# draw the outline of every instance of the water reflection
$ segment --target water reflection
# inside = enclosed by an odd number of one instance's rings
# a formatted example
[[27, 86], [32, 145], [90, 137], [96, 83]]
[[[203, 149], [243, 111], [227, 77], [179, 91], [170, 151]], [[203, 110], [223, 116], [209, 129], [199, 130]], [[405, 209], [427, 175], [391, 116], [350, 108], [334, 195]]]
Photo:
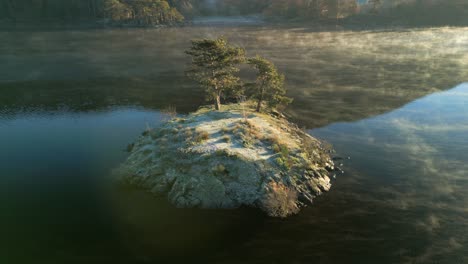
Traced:
[[[373, 32], [312, 32], [303, 28], [252, 27], [197, 27], [189, 28], [38, 32], [0, 32], [0, 109], [0, 196], [3, 213], [0, 224], [8, 229], [0, 239], [5, 254], [0, 254], [0, 263], [26, 263], [41, 261], [51, 263], [79, 262], [88, 263], [145, 263], [175, 256], [209, 262], [231, 262], [413, 263], [468, 263], [468, 181], [467, 177], [468, 143], [468, 85], [464, 85], [405, 104], [419, 97], [448, 88], [467, 79], [468, 34], [465, 28], [446, 28]], [[192, 111], [203, 102], [203, 94], [183, 77], [185, 58], [182, 52], [192, 38], [224, 35], [253, 54], [258, 53], [272, 59], [288, 77], [287, 83], [295, 102], [287, 111], [300, 125], [310, 128], [327, 126], [310, 132], [330, 141], [345, 159], [346, 175], [338, 175], [331, 192], [317, 200], [315, 205], [286, 220], [271, 219], [250, 210], [218, 211], [176, 210], [165, 203], [134, 190], [119, 190], [111, 195], [103, 189], [102, 178], [125, 157], [124, 146], [135, 139], [147, 123], [156, 126], [160, 121], [158, 110], [172, 104], [181, 112]], [[402, 107], [398, 110], [376, 117], [372, 116]], [[343, 121], [357, 121], [353, 123], [333, 123]]]
[[[360, 187], [368, 188], [352, 195], [354, 202], [361, 204], [357, 210], [371, 211], [365, 208], [371, 204], [378, 207], [378, 211], [385, 210], [390, 218], [380, 222], [382, 230], [391, 230], [395, 227], [385, 225], [391, 223], [400, 225], [409, 231], [396, 230], [392, 237], [395, 241], [394, 252], [388, 254], [398, 254], [403, 263], [425, 263], [437, 260], [443, 263], [463, 263], [467, 261], [467, 238], [464, 234], [468, 233], [468, 166], [466, 162], [468, 158], [468, 84], [464, 84], [445, 92], [433, 94], [408, 104], [402, 108], [381, 116], [353, 123], [334, 124], [325, 128], [312, 131], [314, 135], [320, 136], [334, 143], [339, 152], [350, 154], [353, 158], [346, 163], [352, 173], [336, 183], [338, 195], [348, 196], [350, 191]], [[416, 250], [414, 246], [418, 243], [426, 244]]]
[[424, 97], [387, 114], [351, 123], [336, 123], [320, 129], [311, 130], [312, 134], [330, 141], [344, 159], [346, 173], [338, 176], [331, 191], [317, 200], [315, 204], [297, 215], [284, 220], [268, 218], [255, 210], [189, 210], [172, 208], [164, 199], [155, 198], [135, 189], [108, 189], [103, 183], [106, 173], [125, 158], [124, 146], [136, 138], [147, 123], [155, 127], [162, 120], [159, 113], [136, 108], [111, 108], [105, 111], [73, 113], [67, 112], [36, 112], [2, 115], [0, 122], [0, 165], [1, 201], [5, 214], [0, 220], [2, 225], [10, 227], [0, 241], [7, 253], [0, 256], [2, 263], [27, 263], [40, 260], [52, 263], [60, 263], [79, 260], [88, 263], [142, 263], [164, 261], [179, 262], [200, 260], [216, 263], [283, 263], [287, 262], [358, 263], [468, 263], [467, 239], [468, 227], [468, 180], [466, 176], [468, 155], [468, 83], [453, 89]]
[[397, 108], [421, 96], [450, 87], [467, 80], [468, 31], [464, 28], [440, 28], [382, 31], [347, 31], [325, 32], [310, 31], [306, 28], [276, 28], [264, 26], [206, 26], [159, 29], [86, 30], [44, 32], [0, 32], [0, 62], [0, 101], [2, 106], [11, 109], [38, 107], [55, 109], [63, 104], [75, 110], [92, 110], [113, 106], [139, 105], [153, 109], [160, 109], [172, 104], [183, 112], [191, 111], [203, 101], [203, 93], [182, 76], [188, 59], [183, 52], [194, 38], [225, 36], [235, 44], [245, 47], [250, 55], [260, 54], [273, 60], [286, 75], [288, 88], [295, 101], [288, 111], [291, 116], [302, 125], [311, 128], [323, 126], [334, 122], [359, 120]]

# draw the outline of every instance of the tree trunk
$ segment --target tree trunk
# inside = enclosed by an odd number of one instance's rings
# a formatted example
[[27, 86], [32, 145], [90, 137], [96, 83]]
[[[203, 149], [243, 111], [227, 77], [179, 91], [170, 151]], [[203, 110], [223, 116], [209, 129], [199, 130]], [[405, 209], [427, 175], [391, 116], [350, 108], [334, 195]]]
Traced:
[[259, 99], [257, 104], [256, 111], [256, 112], [260, 112], [262, 103], [263, 100], [261, 99]]
[[261, 93], [258, 99], [257, 107], [256, 108], [256, 112], [260, 112], [261, 111], [262, 101], [263, 103], [264, 91], [264, 84], [262, 84]]
[[221, 103], [220, 96], [218, 93], [215, 98], [215, 110], [219, 111], [220, 109], [221, 111]]

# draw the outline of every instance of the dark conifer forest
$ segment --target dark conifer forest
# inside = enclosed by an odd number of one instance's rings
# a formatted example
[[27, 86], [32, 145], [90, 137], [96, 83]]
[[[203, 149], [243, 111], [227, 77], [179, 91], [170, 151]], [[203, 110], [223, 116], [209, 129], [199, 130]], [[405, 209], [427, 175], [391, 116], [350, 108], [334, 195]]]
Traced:
[[0, 0], [0, 21], [19, 22], [54, 22], [58, 21], [77, 22], [91, 22], [102, 21], [115, 24], [124, 24], [142, 26], [147, 26], [163, 24], [176, 24], [191, 20], [195, 17], [212, 16], [233, 16], [260, 15], [269, 20], [278, 21], [310, 22], [310, 21], [359, 24], [408, 25], [467, 25], [468, 3], [462, 0], [439, 1], [429, 0], [402, 0], [398, 1], [376, 0], [359, 1], [353, 0], [219, 0], [215, 1], [201, 0], [56, 0]]

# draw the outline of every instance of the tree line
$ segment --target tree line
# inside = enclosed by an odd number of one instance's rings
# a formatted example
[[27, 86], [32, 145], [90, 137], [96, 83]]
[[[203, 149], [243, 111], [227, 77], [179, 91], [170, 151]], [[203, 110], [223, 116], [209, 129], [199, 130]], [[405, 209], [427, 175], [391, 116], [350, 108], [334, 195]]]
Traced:
[[141, 25], [169, 24], [176, 23], [199, 16], [221, 15], [219, 16], [261, 14], [270, 19], [285, 20], [333, 20], [352, 21], [365, 24], [372, 23], [384, 24], [398, 22], [413, 24], [466, 24], [468, 15], [468, 1], [464, 0], [367, 0], [366, 4], [358, 4], [356, 0], [0, 0], [0, 20], [5, 19], [16, 21], [44, 21], [55, 20], [78, 21], [102, 20], [114, 22]]
[[[244, 49], [230, 45], [225, 38], [219, 38], [217, 39], [211, 39], [193, 40], [190, 49], [185, 52], [191, 56], [192, 60], [190, 70], [186, 72], [190, 78], [198, 82], [205, 90], [207, 99], [213, 102], [215, 110], [221, 110], [222, 99], [240, 98], [238, 96], [247, 96], [256, 102], [256, 111], [260, 112], [264, 104], [272, 108], [282, 105], [287, 105], [293, 100], [285, 96], [286, 92], [284, 85], [285, 76], [280, 74], [274, 64], [270, 61], [258, 55], [250, 58], [246, 57], [246, 53]], [[244, 82], [238, 75], [240, 64], [246, 64], [256, 71], [256, 80], [253, 82]]]
[[189, 16], [200, 15], [204, 16], [215, 15], [239, 15], [262, 14], [270, 18], [303, 18], [307, 17], [312, 18], [331, 18], [342, 17], [354, 14], [358, 11], [357, 0], [220, 0], [216, 1], [200, 0], [173, 0], [174, 5], [179, 6], [183, 13]]
[[152, 25], [174, 23], [180, 22], [184, 20], [183, 16], [176, 8], [172, 7], [167, 1], [161, 0], [104, 0], [104, 11], [105, 17], [112, 20], [112, 21], [119, 22], [135, 23], [139, 25]]
[[368, 0], [373, 4], [369, 6], [369, 12], [363, 14], [356, 19], [364, 19], [370, 15], [373, 20], [377, 23], [384, 24], [401, 22], [401, 24], [410, 25], [466, 25], [468, 22], [468, 1], [464, 0], [402, 0], [398, 1], [380, 0]]
[[76, 21], [106, 19], [115, 22], [126, 23], [130, 23], [142, 25], [149, 25], [175, 23], [181, 21], [185, 18], [166, 0], [65, 0], [0, 0], [0, 18], [4, 18], [15, 21], [42, 21], [57, 20]]
[[468, 22], [468, 1], [464, 0], [369, 0], [365, 1], [351, 0], [220, 0], [216, 1], [200, 0], [173, 0], [175, 4], [182, 6], [191, 14], [200, 15], [238, 15], [261, 14], [270, 19], [285, 20], [339, 20], [348, 21], [354, 18], [356, 22], [369, 23], [380, 23], [384, 24], [389, 23], [399, 22], [411, 24], [462, 24]]

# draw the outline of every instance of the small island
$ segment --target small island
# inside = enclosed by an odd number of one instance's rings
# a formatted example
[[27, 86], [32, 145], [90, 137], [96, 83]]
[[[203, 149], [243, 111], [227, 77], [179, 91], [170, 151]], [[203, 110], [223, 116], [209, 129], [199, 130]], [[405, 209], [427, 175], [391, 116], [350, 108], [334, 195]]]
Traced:
[[[131, 156], [116, 170], [119, 181], [148, 190], [157, 195], [165, 195], [171, 203], [179, 207], [220, 208], [233, 208], [244, 206], [260, 208], [270, 216], [285, 217], [299, 212], [300, 208], [312, 203], [313, 199], [331, 187], [329, 173], [336, 169], [330, 156], [331, 148], [325, 143], [314, 138], [288, 120], [277, 110], [292, 102], [286, 95], [284, 84], [285, 78], [270, 61], [260, 56], [246, 58], [244, 49], [232, 46], [223, 37], [213, 40], [208, 39], [192, 41], [192, 46], [186, 53], [192, 57], [192, 63], [187, 75], [205, 89], [207, 98], [214, 105], [202, 107], [197, 111], [185, 116], [179, 116], [173, 111], [168, 112], [168, 121], [156, 129], [147, 129], [137, 141], [128, 147]], [[247, 82], [237, 76], [240, 64], [247, 64], [255, 73], [256, 79], [252, 82]], [[222, 101], [234, 101], [237, 97], [237, 103], [222, 105]]]
[[223, 111], [216, 111], [209, 107], [203, 107], [188, 116], [172, 119], [157, 129], [145, 131], [141, 137], [131, 146], [129, 158], [116, 170], [120, 180], [150, 191], [157, 195], [166, 195], [170, 202], [178, 207], [221, 208], [234, 208], [242, 206], [258, 207], [270, 216], [283, 217], [297, 213], [301, 207], [311, 204], [314, 198], [331, 187], [329, 173], [335, 169], [330, 154], [330, 149], [322, 142], [312, 137], [277, 113], [256, 113], [254, 108], [244, 104], [225, 105]]

